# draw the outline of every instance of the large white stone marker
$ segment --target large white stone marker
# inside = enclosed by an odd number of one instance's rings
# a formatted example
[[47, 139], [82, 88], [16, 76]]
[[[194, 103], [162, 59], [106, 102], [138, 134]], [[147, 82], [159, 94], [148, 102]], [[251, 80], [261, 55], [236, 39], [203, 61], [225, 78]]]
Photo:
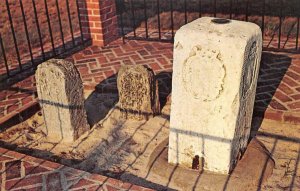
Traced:
[[175, 35], [172, 92], [172, 97], [168, 162], [191, 167], [194, 156], [204, 157], [204, 168], [210, 171], [222, 173], [230, 173], [241, 154], [245, 151], [249, 137], [259, 69], [262, 49], [262, 36], [260, 28], [256, 24], [240, 21], [219, 19], [204, 17], [188, 24], [180, 28]]
[[42, 108], [44, 118], [47, 137], [52, 141], [70, 142], [74, 141], [87, 130], [89, 130], [86, 113], [84, 106], [83, 85], [79, 73], [74, 65], [70, 62], [64, 60], [52, 59], [39, 65], [35, 75], [36, 79], [39, 102]]

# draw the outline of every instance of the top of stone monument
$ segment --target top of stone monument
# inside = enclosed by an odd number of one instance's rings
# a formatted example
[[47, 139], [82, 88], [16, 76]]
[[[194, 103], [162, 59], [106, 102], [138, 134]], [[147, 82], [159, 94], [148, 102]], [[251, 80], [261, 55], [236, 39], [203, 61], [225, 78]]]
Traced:
[[235, 38], [246, 38], [246, 39], [252, 36], [253, 36], [253, 32], [258, 34], [261, 30], [259, 26], [254, 23], [234, 20], [216, 18], [212, 17], [202, 17], [186, 25], [182, 26], [180, 30], [179, 29], [177, 33], [181, 33], [184, 35], [186, 35], [191, 32], [196, 32], [201, 35], [201, 34], [205, 34], [210, 33], [208, 34], [222, 37]]
[[78, 71], [73, 63], [65, 60], [63, 59], [50, 59], [43, 63], [38, 66], [39, 69], [43, 69], [52, 70], [50, 69], [55, 68], [55, 71], [58, 72], [60, 71], [62, 77], [66, 75], [65, 74], [70, 72], [71, 70], [72, 72], [73, 73], [69, 73], [74, 76], [75, 75], [80, 78], [80, 75]]

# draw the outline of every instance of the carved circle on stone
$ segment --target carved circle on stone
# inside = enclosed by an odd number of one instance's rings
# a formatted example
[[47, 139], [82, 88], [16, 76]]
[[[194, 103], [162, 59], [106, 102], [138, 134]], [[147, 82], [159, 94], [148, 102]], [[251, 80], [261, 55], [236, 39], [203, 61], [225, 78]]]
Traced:
[[212, 101], [218, 98], [223, 90], [224, 80], [226, 74], [225, 67], [222, 60], [222, 56], [218, 50], [203, 49], [199, 46], [195, 46], [192, 50], [189, 57], [184, 63], [183, 68], [183, 84], [186, 91], [193, 96], [194, 99], [199, 99], [203, 101]]

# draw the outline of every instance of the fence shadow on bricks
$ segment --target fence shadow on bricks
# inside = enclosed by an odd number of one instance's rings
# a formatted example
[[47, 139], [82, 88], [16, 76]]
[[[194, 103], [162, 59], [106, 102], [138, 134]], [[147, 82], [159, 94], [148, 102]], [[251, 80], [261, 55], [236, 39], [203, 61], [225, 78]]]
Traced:
[[279, 111], [283, 111], [287, 110], [283, 105], [276, 100], [278, 95], [275, 94], [278, 90], [280, 94], [280, 90], [278, 88], [282, 81], [288, 69], [291, 64], [292, 60], [291, 58], [285, 55], [278, 54], [269, 52], [263, 52], [258, 81], [256, 93], [256, 96], [254, 110], [254, 116], [263, 118], [265, 113], [268, 108]]

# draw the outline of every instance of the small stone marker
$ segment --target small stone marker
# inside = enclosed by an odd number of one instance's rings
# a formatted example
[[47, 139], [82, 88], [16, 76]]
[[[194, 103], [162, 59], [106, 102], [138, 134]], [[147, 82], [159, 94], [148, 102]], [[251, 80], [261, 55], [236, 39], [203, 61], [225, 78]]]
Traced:
[[160, 109], [158, 91], [158, 87], [153, 71], [143, 66], [137, 65], [139, 66], [123, 66], [119, 69], [117, 83], [119, 94], [119, 101], [118, 106], [120, 109], [124, 118], [129, 119], [142, 120], [146, 120], [155, 115], [159, 113]]
[[223, 173], [230, 173], [234, 167], [240, 156], [245, 150], [249, 139], [253, 109], [262, 49], [262, 36], [260, 28], [255, 24], [247, 22], [204, 17], [188, 24], [184, 26], [176, 32], [174, 47], [174, 53], [172, 95], [168, 160], [171, 163], [192, 167], [193, 159], [195, 156], [204, 157], [204, 168], [211, 171]]
[[45, 62], [38, 66], [36, 73], [36, 79], [39, 102], [42, 108], [46, 127], [47, 137], [53, 141], [71, 142], [76, 140], [81, 135], [89, 129], [84, 103], [83, 86], [79, 73], [74, 65], [70, 62], [64, 60], [52, 59]]

